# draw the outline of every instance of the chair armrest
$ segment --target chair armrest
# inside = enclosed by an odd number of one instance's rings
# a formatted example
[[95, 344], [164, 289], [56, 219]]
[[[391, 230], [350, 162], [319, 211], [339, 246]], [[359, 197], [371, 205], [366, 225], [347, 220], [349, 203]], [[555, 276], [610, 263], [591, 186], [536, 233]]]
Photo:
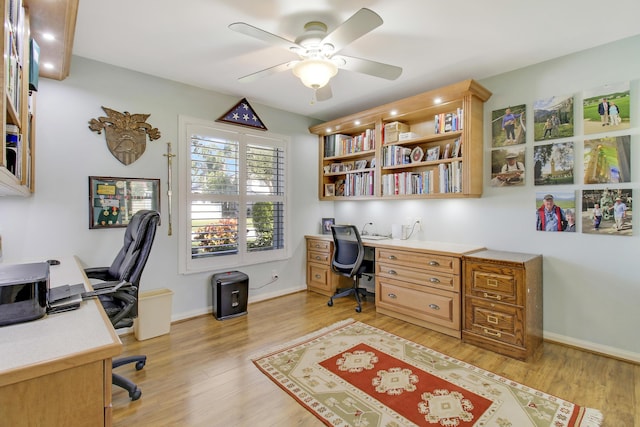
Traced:
[[111, 278], [108, 272], [109, 268], [110, 267], [89, 267], [91, 268], [86, 268], [84, 271], [88, 278], [98, 279], [100, 280], [107, 281], [111, 279]]

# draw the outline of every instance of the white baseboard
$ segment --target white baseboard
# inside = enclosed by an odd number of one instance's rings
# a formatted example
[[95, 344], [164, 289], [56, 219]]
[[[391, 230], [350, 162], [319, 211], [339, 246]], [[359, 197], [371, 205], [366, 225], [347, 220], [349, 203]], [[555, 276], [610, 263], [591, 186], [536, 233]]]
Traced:
[[543, 337], [545, 341], [553, 342], [566, 345], [587, 351], [612, 357], [620, 360], [627, 361], [631, 363], [640, 364], [640, 354], [613, 347], [573, 338], [551, 332], [543, 331]]

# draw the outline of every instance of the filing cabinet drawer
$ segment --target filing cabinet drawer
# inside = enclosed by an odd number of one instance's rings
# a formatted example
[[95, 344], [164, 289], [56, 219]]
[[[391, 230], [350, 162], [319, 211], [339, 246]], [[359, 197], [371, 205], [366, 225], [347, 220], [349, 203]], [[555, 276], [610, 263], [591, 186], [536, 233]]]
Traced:
[[524, 346], [523, 338], [524, 322], [523, 316], [524, 310], [510, 305], [502, 304], [498, 304], [475, 298], [465, 298], [465, 330], [470, 331], [485, 337], [506, 343], [520, 346]]
[[320, 263], [318, 264], [330, 265], [331, 261], [331, 257], [329, 253], [327, 252], [320, 252], [309, 250], [307, 252], [307, 262]]
[[460, 259], [453, 257], [443, 255], [439, 255], [427, 253], [421, 253], [399, 250], [378, 248], [376, 251], [376, 262], [387, 263], [422, 269], [427, 269], [440, 272], [455, 274], [459, 273], [460, 269]]
[[424, 285], [450, 291], [458, 292], [460, 289], [460, 277], [455, 275], [424, 269], [412, 269], [400, 265], [388, 263], [384, 263], [381, 261], [376, 263], [376, 275], [393, 279], [402, 280], [420, 285]]
[[396, 280], [376, 277], [376, 306], [394, 311], [411, 317], [456, 330], [460, 330], [460, 299], [459, 294], [435, 289], [429, 289], [416, 285], [412, 285]]
[[318, 251], [323, 252], [330, 253], [331, 249], [332, 241], [328, 240], [314, 239], [307, 239], [307, 251]]
[[493, 265], [474, 263], [470, 262], [466, 267], [469, 274], [469, 280], [465, 283], [466, 289], [466, 294], [499, 302], [520, 305], [524, 305], [523, 287], [518, 284], [522, 282], [523, 273], [521, 269], [513, 268], [498, 267]]

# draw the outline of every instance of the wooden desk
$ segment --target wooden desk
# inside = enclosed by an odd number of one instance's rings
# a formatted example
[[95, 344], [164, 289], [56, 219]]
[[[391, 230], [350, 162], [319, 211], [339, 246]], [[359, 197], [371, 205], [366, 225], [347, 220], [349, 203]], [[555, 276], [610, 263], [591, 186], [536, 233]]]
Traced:
[[[111, 426], [111, 358], [121, 353], [122, 344], [98, 300], [89, 300], [83, 302], [78, 310], [49, 315], [35, 321], [0, 327], [0, 424], [10, 426]], [[64, 284], [84, 283], [90, 289], [89, 282], [78, 259], [73, 256], [61, 260], [61, 265], [50, 267], [50, 279], [51, 287]]]
[[[397, 318], [456, 337], [461, 338], [462, 300], [461, 296], [462, 268], [462, 256], [481, 250], [482, 246], [442, 242], [386, 239], [382, 240], [370, 240], [362, 239], [364, 246], [375, 248], [375, 299], [377, 312]], [[330, 267], [333, 247], [331, 235], [307, 235], [307, 283], [308, 289], [328, 295], [334, 295], [338, 282]]]

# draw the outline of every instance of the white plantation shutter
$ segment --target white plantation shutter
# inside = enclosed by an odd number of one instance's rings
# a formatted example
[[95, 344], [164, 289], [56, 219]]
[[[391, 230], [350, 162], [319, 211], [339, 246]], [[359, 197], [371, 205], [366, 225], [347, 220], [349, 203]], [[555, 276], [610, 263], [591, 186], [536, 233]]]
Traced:
[[185, 171], [180, 173], [181, 187], [188, 189], [180, 204], [186, 218], [182, 243], [181, 269], [186, 272], [257, 263], [286, 258], [287, 254], [287, 150], [288, 139], [267, 133], [243, 130], [232, 126], [180, 117], [180, 134], [185, 138], [184, 153], [189, 158], [180, 162]]

